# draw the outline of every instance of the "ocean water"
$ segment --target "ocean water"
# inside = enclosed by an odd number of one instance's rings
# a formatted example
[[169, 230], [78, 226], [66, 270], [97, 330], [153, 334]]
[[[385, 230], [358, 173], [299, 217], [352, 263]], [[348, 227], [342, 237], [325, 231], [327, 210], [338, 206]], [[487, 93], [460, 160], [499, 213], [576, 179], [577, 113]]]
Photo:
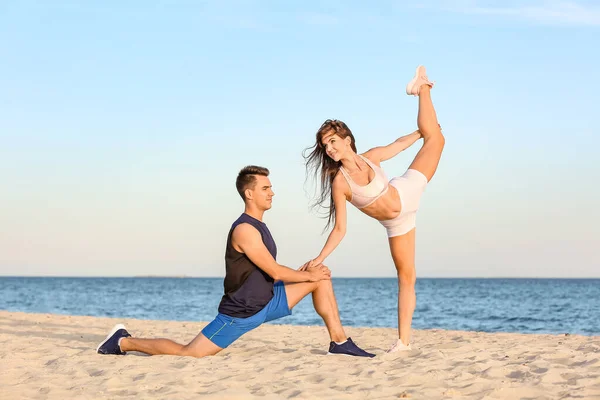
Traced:
[[[417, 305], [412, 326], [418, 329], [438, 328], [443, 329], [493, 332], [551, 333], [566, 333], [590, 335], [600, 335], [600, 279], [422, 279], [417, 280]], [[222, 278], [68, 278], [0, 277], [0, 309], [11, 311], [166, 320], [209, 321], [214, 318], [223, 290]], [[334, 278], [333, 282], [343, 325], [348, 326], [373, 327], [397, 327], [397, 281], [393, 278]], [[274, 322], [281, 324], [304, 325], [324, 325], [313, 308], [310, 295], [294, 308], [293, 315]]]

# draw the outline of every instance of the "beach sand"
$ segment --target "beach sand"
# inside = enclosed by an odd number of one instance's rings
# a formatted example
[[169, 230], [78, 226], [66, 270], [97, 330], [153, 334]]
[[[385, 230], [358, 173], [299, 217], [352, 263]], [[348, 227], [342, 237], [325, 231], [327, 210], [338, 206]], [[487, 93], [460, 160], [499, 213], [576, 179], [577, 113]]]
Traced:
[[396, 339], [396, 329], [346, 327], [346, 332], [362, 347], [377, 354], [373, 359], [333, 356], [326, 356], [329, 340], [325, 327], [315, 326], [264, 325], [246, 335], [216, 356], [201, 359], [167, 356], [147, 356], [132, 352], [124, 356], [108, 356], [96, 354], [95, 349], [115, 323], [124, 323], [135, 337], [167, 337], [182, 343], [191, 340], [206, 323], [103, 318], [0, 311], [0, 398], [5, 399], [143, 399], [246, 399], [250, 398], [273, 399], [394, 399], [403, 398], [426, 399], [456, 398], [491, 399], [552, 399], [573, 398], [600, 399], [600, 338], [575, 335], [554, 335], [468, 332], [436, 330], [416, 330], [413, 336], [413, 350], [388, 357], [384, 353]]

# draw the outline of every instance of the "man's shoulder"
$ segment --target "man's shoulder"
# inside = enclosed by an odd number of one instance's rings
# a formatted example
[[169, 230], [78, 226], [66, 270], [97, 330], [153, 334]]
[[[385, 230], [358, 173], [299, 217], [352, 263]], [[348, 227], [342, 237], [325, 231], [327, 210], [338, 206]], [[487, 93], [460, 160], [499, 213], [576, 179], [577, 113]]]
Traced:
[[236, 241], [245, 240], [250, 240], [260, 236], [260, 233], [257, 228], [250, 223], [246, 221], [242, 221], [233, 227], [232, 234], [232, 239]]

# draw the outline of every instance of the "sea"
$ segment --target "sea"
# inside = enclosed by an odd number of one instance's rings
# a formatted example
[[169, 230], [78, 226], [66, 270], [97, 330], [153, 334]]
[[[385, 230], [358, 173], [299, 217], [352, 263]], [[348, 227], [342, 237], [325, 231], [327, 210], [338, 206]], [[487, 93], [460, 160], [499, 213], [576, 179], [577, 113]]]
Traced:
[[[600, 335], [600, 279], [473, 279], [419, 278], [416, 285], [417, 303], [412, 326], [417, 329], [438, 329], [472, 331]], [[0, 310], [27, 312], [159, 320], [211, 321], [217, 313], [218, 304], [223, 294], [223, 278], [173, 278], [151, 277], [112, 278], [43, 277], [0, 277]], [[357, 327], [397, 327], [397, 299], [398, 287], [396, 278], [334, 278], [333, 283], [343, 325]], [[308, 296], [295, 307], [291, 316], [272, 322], [276, 324], [307, 325], [323, 325], [322, 321], [313, 309], [311, 296]]]

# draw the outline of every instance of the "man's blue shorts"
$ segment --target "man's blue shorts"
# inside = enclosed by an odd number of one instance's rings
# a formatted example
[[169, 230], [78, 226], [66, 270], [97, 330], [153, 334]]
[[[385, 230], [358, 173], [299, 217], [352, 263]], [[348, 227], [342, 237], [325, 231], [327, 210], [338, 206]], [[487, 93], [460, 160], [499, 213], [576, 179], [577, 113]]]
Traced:
[[274, 284], [274, 296], [264, 308], [255, 315], [245, 318], [240, 318], [232, 317], [219, 313], [214, 320], [207, 325], [201, 332], [206, 337], [216, 345], [222, 348], [227, 347], [244, 334], [256, 328], [266, 322], [284, 317], [293, 313], [288, 306], [284, 283], [279, 281]]

